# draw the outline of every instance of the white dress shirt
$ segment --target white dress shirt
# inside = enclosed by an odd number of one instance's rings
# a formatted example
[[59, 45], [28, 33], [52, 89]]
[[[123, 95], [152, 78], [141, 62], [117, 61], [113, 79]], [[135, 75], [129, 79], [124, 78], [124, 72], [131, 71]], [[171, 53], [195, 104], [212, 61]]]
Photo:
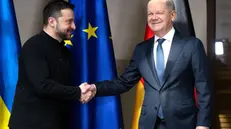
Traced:
[[[164, 55], [164, 62], [166, 68], [166, 65], [170, 51], [174, 35], [175, 31], [175, 30], [172, 26], [172, 29], [163, 37], [165, 40], [162, 44], [163, 51]], [[156, 64], [156, 51], [158, 43], [157, 41], [159, 38], [156, 34], [154, 38], [155, 39], [154, 43], [154, 47], [153, 52], [154, 52], [154, 56], [155, 66]]]

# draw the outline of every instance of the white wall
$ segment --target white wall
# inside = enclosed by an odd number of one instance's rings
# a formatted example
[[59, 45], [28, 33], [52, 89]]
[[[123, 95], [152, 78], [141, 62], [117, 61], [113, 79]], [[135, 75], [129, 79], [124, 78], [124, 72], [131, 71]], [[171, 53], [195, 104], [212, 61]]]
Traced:
[[[146, 18], [146, 5], [149, 0], [107, 0], [109, 15], [110, 22], [112, 34], [113, 43], [117, 62], [118, 72], [120, 73], [124, 68], [127, 64], [131, 56], [133, 48], [135, 47], [135, 45], [143, 40], [145, 28]], [[40, 31], [42, 23], [42, 10], [44, 6], [49, 0], [14, 0], [20, 35], [22, 44], [30, 37]], [[206, 0], [189, 0], [191, 8], [194, 25], [197, 37], [199, 37], [203, 42], [205, 46], [207, 42], [206, 39], [207, 34], [206, 31]], [[135, 88], [127, 93], [121, 95], [125, 129], [130, 129], [131, 125], [133, 108], [135, 93]]]

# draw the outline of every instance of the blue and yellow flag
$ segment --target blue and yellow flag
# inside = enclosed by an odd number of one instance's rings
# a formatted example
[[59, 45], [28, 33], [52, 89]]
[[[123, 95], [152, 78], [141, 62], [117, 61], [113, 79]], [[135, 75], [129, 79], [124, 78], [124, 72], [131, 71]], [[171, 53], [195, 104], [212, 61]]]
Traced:
[[11, 112], [13, 101], [16, 85], [18, 77], [18, 57], [20, 46], [20, 40], [17, 27], [16, 16], [14, 10], [13, 1], [11, 0], [0, 0], [0, 129], [8, 129], [8, 123]]
[[[99, 81], [110, 80], [116, 77], [116, 67], [115, 63], [113, 47], [110, 30], [108, 15], [107, 11], [106, 0], [69, 0], [69, 2], [75, 5], [75, 19], [76, 29], [71, 40], [73, 45], [71, 49], [73, 53], [74, 63], [73, 61], [74, 81], [74, 85], [79, 85], [83, 82], [93, 83]], [[119, 96], [110, 96], [108, 97], [97, 97], [92, 100], [87, 104], [79, 104], [75, 105], [75, 110], [72, 115], [73, 116], [72, 121], [71, 129], [122, 129], [122, 118], [121, 111], [120, 100]]]

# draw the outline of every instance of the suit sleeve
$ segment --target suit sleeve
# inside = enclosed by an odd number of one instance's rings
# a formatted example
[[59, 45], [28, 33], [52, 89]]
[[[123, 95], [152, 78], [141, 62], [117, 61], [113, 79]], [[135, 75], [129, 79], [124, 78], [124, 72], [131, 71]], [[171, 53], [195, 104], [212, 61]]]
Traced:
[[135, 49], [132, 57], [129, 64], [125, 70], [121, 75], [121, 76], [111, 81], [107, 80], [100, 82], [95, 83], [97, 90], [97, 96], [104, 96], [117, 95], [126, 92], [130, 89], [137, 84], [141, 77], [138, 67], [138, 61], [137, 63], [138, 53], [137, 55], [138, 49], [138, 45]]
[[193, 51], [192, 60], [192, 64], [194, 75], [195, 80], [195, 84], [198, 100], [198, 105], [197, 122], [197, 126], [205, 126], [210, 127], [211, 123], [210, 124], [211, 112], [211, 83], [210, 76], [209, 72], [208, 59], [205, 52], [202, 42], [199, 40], [197, 40], [194, 47]]
[[40, 45], [34, 45], [36, 44], [30, 45], [28, 44], [24, 49], [21, 56], [22, 56], [21, 59], [23, 63], [23, 66], [25, 66], [25, 71], [36, 92], [39, 96], [46, 97], [50, 97], [59, 99], [70, 100], [79, 100], [81, 93], [81, 89], [77, 86], [67, 86], [59, 83], [51, 78], [50, 79], [49, 72], [48, 63], [47, 63], [45, 55], [42, 48], [37, 47]]

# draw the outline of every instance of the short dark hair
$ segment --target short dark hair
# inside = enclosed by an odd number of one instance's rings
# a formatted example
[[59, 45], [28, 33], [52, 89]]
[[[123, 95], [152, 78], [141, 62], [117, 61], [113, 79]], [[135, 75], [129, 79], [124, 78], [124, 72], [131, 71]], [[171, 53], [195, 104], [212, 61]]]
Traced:
[[63, 0], [55, 0], [50, 2], [45, 6], [45, 7], [43, 11], [43, 24], [46, 25], [48, 24], [48, 19], [49, 17], [53, 17], [57, 18], [61, 16], [61, 10], [65, 9], [69, 9], [74, 10], [75, 6], [72, 4]]

